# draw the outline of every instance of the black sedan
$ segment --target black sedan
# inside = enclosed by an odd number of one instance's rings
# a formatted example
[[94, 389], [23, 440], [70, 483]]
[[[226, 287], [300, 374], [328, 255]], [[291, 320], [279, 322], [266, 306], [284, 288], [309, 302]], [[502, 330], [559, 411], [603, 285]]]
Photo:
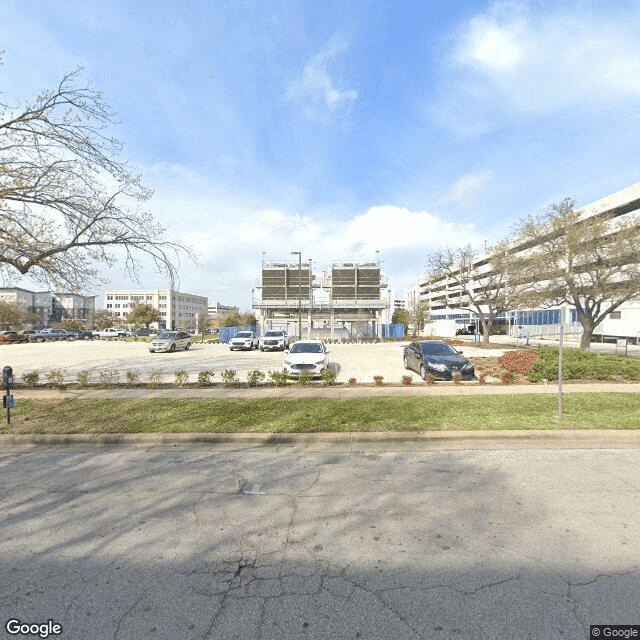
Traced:
[[430, 373], [437, 380], [452, 380], [457, 373], [464, 380], [474, 379], [475, 373], [473, 365], [461, 353], [445, 342], [439, 341], [422, 341], [410, 343], [404, 350], [404, 368], [416, 371], [425, 381]]

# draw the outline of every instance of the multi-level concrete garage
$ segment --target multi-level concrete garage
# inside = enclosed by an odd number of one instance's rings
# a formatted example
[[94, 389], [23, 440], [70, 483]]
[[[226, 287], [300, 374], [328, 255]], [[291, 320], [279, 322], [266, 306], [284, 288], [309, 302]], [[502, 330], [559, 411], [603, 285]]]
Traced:
[[314, 274], [312, 261], [304, 262], [298, 261], [262, 262], [261, 282], [254, 292], [253, 307], [259, 311], [261, 331], [271, 328], [284, 328], [292, 336], [329, 338], [374, 336], [381, 335], [382, 326], [390, 322], [390, 293], [379, 260], [368, 262], [333, 262], [331, 267]]

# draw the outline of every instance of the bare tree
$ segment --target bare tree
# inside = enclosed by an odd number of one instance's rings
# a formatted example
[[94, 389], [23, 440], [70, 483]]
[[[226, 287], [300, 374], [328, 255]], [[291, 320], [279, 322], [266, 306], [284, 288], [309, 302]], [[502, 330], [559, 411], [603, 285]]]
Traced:
[[467, 310], [477, 313], [484, 343], [489, 343], [491, 334], [495, 321], [499, 314], [505, 310], [508, 293], [507, 274], [502, 268], [500, 259], [502, 255], [499, 250], [493, 258], [481, 259], [478, 251], [469, 245], [459, 248], [444, 248], [431, 252], [427, 257], [427, 267], [432, 284], [436, 283], [442, 290], [442, 296], [448, 306]]
[[112, 266], [120, 260], [127, 274], [138, 283], [142, 258], [148, 257], [172, 285], [176, 278], [180, 254], [193, 255], [181, 243], [164, 241], [164, 230], [151, 215], [139, 207], [153, 195], [126, 161], [120, 159], [122, 143], [108, 135], [108, 128], [115, 123], [114, 116], [100, 92], [93, 89], [90, 84], [78, 85], [80, 68], [63, 77], [57, 88], [43, 92], [32, 102], [22, 107], [11, 107], [0, 102], [0, 277], [9, 283], [16, 274], [27, 275], [47, 287], [78, 290], [83, 290], [94, 281], [106, 282], [95, 266], [100, 263]]
[[511, 281], [521, 287], [519, 298], [523, 306], [531, 308], [567, 303], [575, 307], [577, 318], [583, 329], [580, 348], [588, 350], [595, 329], [608, 315], [627, 301], [640, 298], [640, 233], [638, 217], [590, 217], [575, 211], [573, 200], [567, 198], [553, 205], [544, 213], [526, 218], [516, 224], [511, 242], [512, 254], [509, 267]]

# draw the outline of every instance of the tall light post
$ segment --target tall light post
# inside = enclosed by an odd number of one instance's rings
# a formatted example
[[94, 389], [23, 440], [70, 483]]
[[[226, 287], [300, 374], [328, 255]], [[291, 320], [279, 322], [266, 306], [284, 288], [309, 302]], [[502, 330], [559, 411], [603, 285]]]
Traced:
[[298, 339], [301, 340], [302, 338], [302, 324], [301, 301], [301, 251], [294, 251], [290, 253], [293, 255], [298, 255], [299, 276], [298, 281], [299, 288], [298, 303], [298, 328], [299, 330], [298, 335]]

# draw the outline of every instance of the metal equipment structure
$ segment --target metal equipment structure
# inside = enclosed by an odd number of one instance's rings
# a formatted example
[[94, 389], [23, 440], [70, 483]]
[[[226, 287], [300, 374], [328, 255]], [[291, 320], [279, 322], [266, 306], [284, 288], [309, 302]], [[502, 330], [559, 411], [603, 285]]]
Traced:
[[262, 261], [261, 281], [253, 293], [253, 308], [259, 311], [261, 332], [267, 329], [279, 328], [287, 330], [290, 336], [329, 338], [347, 337], [356, 338], [379, 335], [381, 326], [390, 320], [391, 297], [379, 260], [366, 262], [333, 262], [330, 268], [314, 274], [312, 260], [303, 262], [301, 252], [291, 252], [299, 257], [294, 261]]

